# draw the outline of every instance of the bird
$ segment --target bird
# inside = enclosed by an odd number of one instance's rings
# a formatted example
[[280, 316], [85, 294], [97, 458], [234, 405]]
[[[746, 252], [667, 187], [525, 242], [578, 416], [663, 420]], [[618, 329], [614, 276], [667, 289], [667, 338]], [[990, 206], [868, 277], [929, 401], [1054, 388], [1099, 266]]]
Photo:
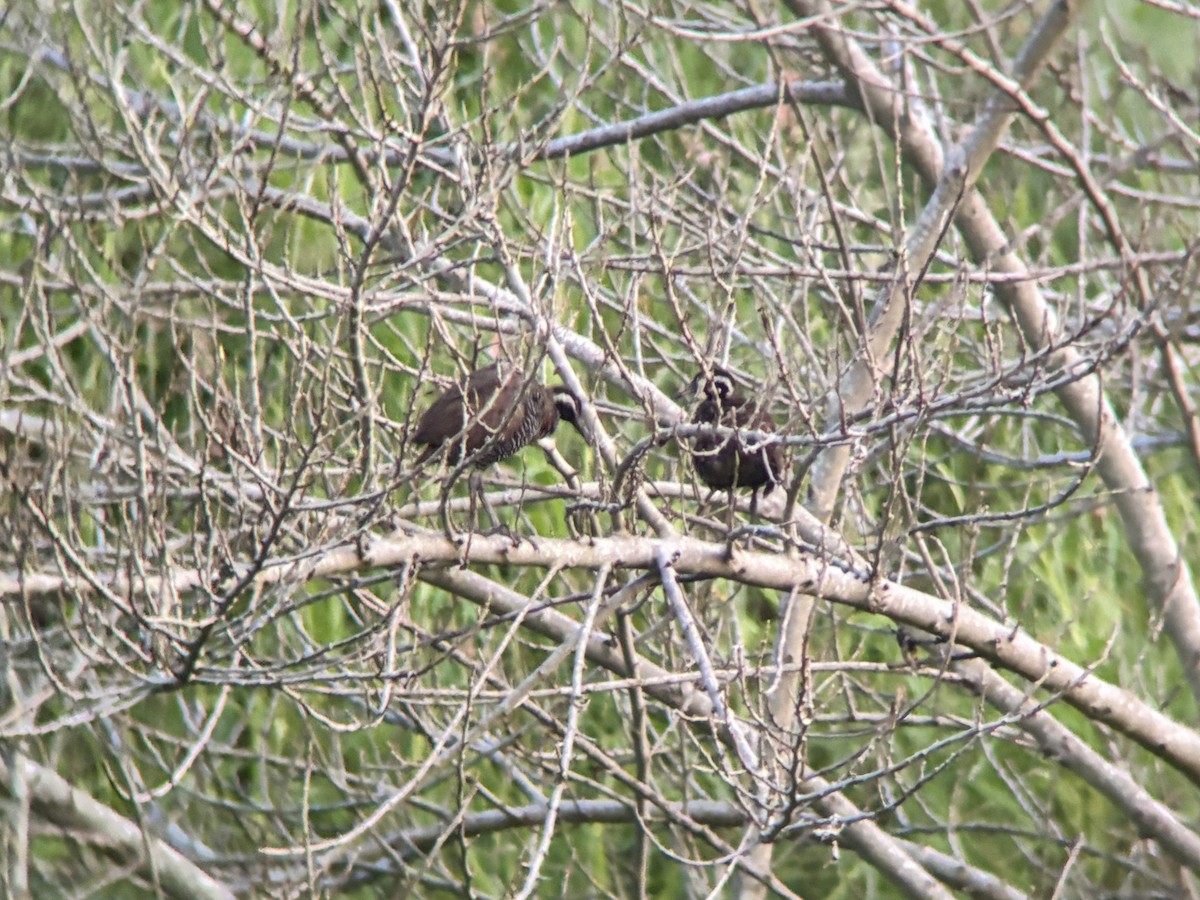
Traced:
[[[694, 439], [691, 449], [691, 458], [698, 477], [709, 488], [723, 490], [750, 488], [756, 491], [765, 486], [764, 495], [782, 482], [784, 466], [784, 447], [779, 443], [745, 442], [736, 435], [703, 434]], [[702, 399], [693, 416], [692, 423], [768, 432], [776, 431], [776, 422], [759, 400], [749, 400], [738, 390], [730, 373], [723, 368], [713, 367], [710, 372], [700, 371], [687, 388], [690, 395], [702, 394]]]
[[450, 387], [435, 399], [419, 420], [412, 438], [413, 443], [424, 448], [415, 461], [418, 466], [440, 452], [449, 465], [458, 465], [466, 456], [477, 469], [483, 469], [514, 454], [524, 447], [554, 432], [561, 418], [578, 428], [579, 400], [562, 385], [549, 388], [527, 377], [520, 368], [493, 363], [470, 372], [464, 383]]

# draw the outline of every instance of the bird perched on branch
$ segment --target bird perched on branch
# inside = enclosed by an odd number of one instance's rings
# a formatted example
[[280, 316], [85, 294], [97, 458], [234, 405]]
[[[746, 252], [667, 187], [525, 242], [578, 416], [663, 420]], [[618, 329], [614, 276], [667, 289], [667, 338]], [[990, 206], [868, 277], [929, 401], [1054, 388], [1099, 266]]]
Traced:
[[510, 456], [529, 444], [553, 433], [560, 419], [578, 427], [579, 401], [563, 386], [548, 387], [526, 377], [519, 367], [493, 364], [474, 370], [462, 385], [455, 385], [438, 396], [419, 419], [412, 441], [425, 448], [415, 461], [419, 465], [440, 452], [449, 464], [456, 465], [466, 457], [471, 458], [475, 467], [481, 469]]
[[[784, 447], [778, 443], [766, 443], [741, 438], [736, 435], [713, 435], [697, 436], [692, 443], [691, 456], [698, 477], [707, 486], [714, 489], [727, 490], [737, 487], [756, 489], [766, 486], [765, 494], [782, 481], [784, 466]], [[738, 390], [730, 373], [723, 368], [715, 367], [708, 373], [700, 371], [688, 386], [689, 394], [702, 394], [702, 401], [697, 408], [692, 420], [694, 424], [704, 424], [762, 432], [775, 432], [776, 423], [759, 399], [749, 400]]]

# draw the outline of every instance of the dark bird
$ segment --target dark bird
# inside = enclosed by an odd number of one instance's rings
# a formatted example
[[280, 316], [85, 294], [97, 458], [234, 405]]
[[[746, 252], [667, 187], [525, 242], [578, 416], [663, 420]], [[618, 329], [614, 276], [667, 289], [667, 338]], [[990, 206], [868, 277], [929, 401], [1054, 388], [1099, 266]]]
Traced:
[[529, 378], [517, 367], [492, 364], [471, 372], [464, 385], [453, 386], [438, 396], [420, 418], [412, 441], [425, 448], [416, 460], [418, 465], [440, 452], [449, 464], [456, 465], [465, 457], [472, 457], [473, 466], [481, 469], [510, 456], [529, 444], [552, 433], [561, 419], [578, 427], [579, 402], [564, 386], [548, 388]]
[[[709, 488], [726, 490], [739, 486], [756, 490], [765, 485], [767, 493], [781, 482], [784, 468], [784, 447], [778, 443], [767, 444], [741, 439], [736, 435], [713, 435], [696, 436], [691, 449], [692, 462], [699, 478]], [[695, 376], [688, 388], [690, 394], [702, 394], [702, 399], [692, 419], [694, 424], [705, 424], [763, 432], [775, 432], [776, 423], [759, 399], [749, 401], [737, 388], [730, 373], [715, 366], [707, 376], [703, 371]]]

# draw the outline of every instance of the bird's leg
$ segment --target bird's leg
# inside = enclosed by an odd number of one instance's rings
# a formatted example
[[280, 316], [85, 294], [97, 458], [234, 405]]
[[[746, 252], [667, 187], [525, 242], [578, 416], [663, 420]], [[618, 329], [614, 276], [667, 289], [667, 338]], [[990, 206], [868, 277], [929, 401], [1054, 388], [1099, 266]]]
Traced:
[[738, 544], [743, 544], [747, 550], [753, 549], [755, 539], [785, 541], [787, 536], [774, 525], [746, 525], [730, 531], [726, 536], [725, 547], [727, 559], [732, 559]]
[[475, 502], [477, 498], [490, 520], [490, 528], [485, 532], [479, 532], [489, 535], [501, 534], [507, 537], [512, 543], [514, 547], [519, 545], [525, 538], [501, 520], [488, 498], [482, 482], [482, 473], [476, 471], [470, 477], [472, 504], [472, 520], [474, 533], [479, 531], [476, 518]]
[[451, 484], [448, 483], [442, 488], [439, 507], [439, 514], [444, 532], [449, 540], [454, 543], [458, 543], [462, 537], [456, 530], [450, 516], [449, 508], [450, 490]]
[[472, 525], [473, 530], [478, 530], [476, 502], [482, 506], [489, 519], [492, 529], [497, 529], [501, 527], [500, 521], [486, 494], [483, 483], [482, 473], [476, 470], [469, 477], [469, 484], [470, 488]]
[[[461, 534], [454, 533], [452, 538], [456, 543], [461, 541], [463, 545], [463, 550], [460, 560], [460, 566], [465, 567], [470, 551], [472, 540], [477, 530], [477, 502], [482, 492], [481, 474], [477, 471], [473, 471], [468, 476], [468, 530], [464, 541]], [[449, 535], [451, 526], [447, 515], [442, 522]], [[445, 501], [443, 501], [443, 511], [445, 511]]]

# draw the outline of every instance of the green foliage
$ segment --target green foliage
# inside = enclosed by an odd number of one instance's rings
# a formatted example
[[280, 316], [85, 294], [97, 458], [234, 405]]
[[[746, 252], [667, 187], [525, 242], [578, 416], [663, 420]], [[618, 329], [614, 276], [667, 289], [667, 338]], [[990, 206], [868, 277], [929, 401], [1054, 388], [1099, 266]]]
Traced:
[[[1110, 491], [1053, 388], [1094, 368], [1129, 427], [1169, 448], [1141, 455], [1185, 560], [1198, 558], [1191, 414], [1166, 400], [1163, 335], [1177, 342], [1183, 394], [1193, 393], [1194, 151], [1185, 128], [1196, 99], [1196, 32], [1154, 4], [1120, 2], [1094, 17], [1028, 90], [1031, 109], [1017, 117], [978, 185], [1062, 326], [1052, 334], [1087, 364], [1067, 373], [1020, 337], [998, 299], [995, 258], [976, 260], [949, 224], [936, 257], [905, 299], [903, 336], [876, 358], [879, 388], [866, 409], [842, 418], [830, 403], [907, 236], [932, 192], [860, 109], [774, 106], [709, 119], [564, 159], [536, 156], [553, 139], [772, 80], [800, 60], [802, 78], [832, 74], [808, 64], [812, 38], [779, 11], [504, 2], [419, 7], [255, 2], [13, 9], [0, 22], [0, 410], [54, 427], [0, 432], [5, 668], [11, 707], [2, 737], [117, 813], [186, 830], [196, 844], [184, 849], [212, 874], [246, 885], [338, 896], [513, 894], [524, 881], [542, 834], [538, 823], [467, 836], [462, 829], [482, 815], [551, 797], [643, 803], [649, 819], [557, 823], [538, 874], [538, 895], [657, 897], [718, 890], [745, 827], [669, 822], [656, 804], [720, 803], [752, 810], [763, 784], [753, 781], [718, 723], [657, 698], [619, 672], [548, 660], [559, 645], [494, 607], [478, 606], [420, 580], [453, 560], [372, 570], [356, 554], [376, 539], [437, 533], [437, 516], [408, 515], [448, 489], [431, 467], [414, 480], [410, 428], [443, 382], [484, 359], [497, 340], [540, 354], [544, 323], [610, 366], [575, 369], [620, 459], [658, 427], [664, 436], [629, 477], [683, 483], [675, 494], [646, 489], [659, 511], [681, 533], [723, 546], [726, 508], [694, 489], [684, 440], [624, 375], [642, 376], [675, 402], [701, 360], [725, 360], [778, 414], [799, 468], [820, 448], [848, 448], [851, 464], [832, 521], [876, 579], [891, 578], [1028, 635], [1181, 723], [1194, 722], [1193, 702]], [[1180, 877], [1123, 811], [955, 681], [953, 667], [897, 643], [896, 622], [820, 603], [805, 643], [801, 723], [778, 735], [766, 699], [785, 597], [724, 579], [684, 580], [697, 630], [747, 728], [767, 731], [886, 832], [940, 850], [1033, 895], [1168, 894]], [[912, 67], [906, 100], [920, 99], [948, 140], [958, 140], [1036, 24], [1027, 9], [933, 3], [925, 11], [946, 35], [931, 35], [895, 10], [847, 10], [847, 35], [880, 34], [869, 48], [889, 68]], [[500, 519], [529, 541], [575, 538], [581, 547], [620, 524], [630, 539], [656, 537], [629, 508], [615, 509], [614, 467], [572, 429], [562, 428], [556, 446], [593, 492], [565, 498], [563, 478], [535, 447], [483, 473], [489, 490], [524, 487]], [[803, 795], [773, 849], [772, 875], [806, 897], [889, 897], [894, 889], [815, 798]], [[112, 870], [83, 834], [38, 827], [28, 846], [36, 891], [154, 896], [137, 861]], [[996, 669], [1188, 822], [1200, 815], [1190, 786], [1164, 762], [1014, 673]], [[658, 585], [648, 584], [624, 608], [637, 654], [704, 697], [693, 651]], [[594, 569], [462, 563], [470, 572], [578, 622], [596, 590]], [[369, 834], [295, 859], [256, 853], [264, 847], [306, 850], [370, 822]], [[44, 609], [26, 577], [71, 579]], [[503, 315], [497, 297], [525, 297], [533, 310]], [[779, 534], [763, 529], [748, 545], [783, 552]], [[615, 591], [631, 575], [619, 559], [602, 589]], [[422, 828], [440, 837], [415, 848], [404, 842]], [[469, 496], [465, 477], [448, 488], [452, 502]], [[990, 81], [959, 50], [999, 70]], [[617, 619], [595, 632], [617, 647]]]

